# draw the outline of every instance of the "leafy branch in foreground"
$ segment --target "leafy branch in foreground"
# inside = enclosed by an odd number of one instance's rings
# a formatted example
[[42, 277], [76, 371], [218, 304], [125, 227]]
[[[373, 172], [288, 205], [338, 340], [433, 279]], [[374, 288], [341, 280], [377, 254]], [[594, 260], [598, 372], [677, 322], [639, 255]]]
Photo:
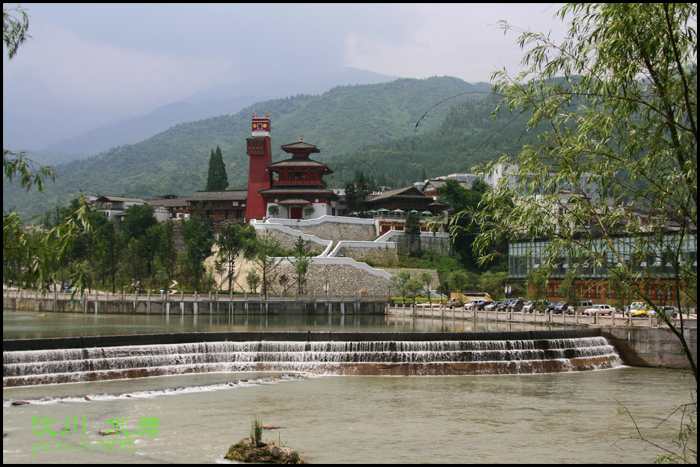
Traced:
[[504, 70], [493, 73], [494, 92], [504, 96], [493, 115], [502, 110], [530, 115], [527, 130], [539, 132], [539, 143], [524, 145], [517, 155], [509, 155], [472, 171], [490, 174], [499, 169], [505, 174], [496, 188], [485, 193], [480, 207], [469, 213], [481, 231], [473, 244], [482, 264], [492, 259], [495, 244], [518, 241], [540, 242], [541, 249], [531, 248], [525, 256], [509, 259], [550, 271], [567, 263], [578, 265], [578, 274], [586, 276], [586, 271], [601, 271], [598, 285], [608, 286], [612, 281], [654, 307], [658, 317], [680, 340], [696, 380], [697, 366], [685, 340], [683, 314], [677, 326], [656, 303], [662, 297], [669, 297], [677, 307], [697, 307], [697, 192], [697, 33], [692, 24], [698, 13], [696, 4], [567, 4], [556, 14], [563, 20], [570, 16], [568, 37], [560, 44], [543, 34], [520, 30], [502, 21], [502, 29], [518, 31], [520, 48], [531, 47], [522, 57], [526, 70], [514, 77]]
[[[98, 256], [103, 254], [100, 243], [94, 235], [93, 228], [88, 217], [90, 209], [82, 193], [76, 208], [65, 220], [50, 228], [39, 225], [28, 225], [15, 211], [3, 212], [3, 281], [13, 280], [20, 285], [27, 287], [39, 287], [56, 282], [52, 266], [66, 258], [76, 239], [80, 234], [85, 234], [92, 239]], [[17, 180], [20, 186], [28, 191], [33, 187], [42, 192], [47, 178], [55, 182], [56, 173], [49, 167], [45, 167], [26, 157], [25, 152], [16, 153], [3, 148], [3, 176], [9, 181]], [[25, 11], [20, 8], [3, 9], [3, 38], [10, 60], [16, 55], [18, 47], [26, 41], [29, 17]], [[81, 292], [89, 282], [90, 273], [85, 263], [76, 262], [72, 267], [73, 298], [77, 292]], [[21, 21], [11, 15], [11, 10], [21, 14]]]

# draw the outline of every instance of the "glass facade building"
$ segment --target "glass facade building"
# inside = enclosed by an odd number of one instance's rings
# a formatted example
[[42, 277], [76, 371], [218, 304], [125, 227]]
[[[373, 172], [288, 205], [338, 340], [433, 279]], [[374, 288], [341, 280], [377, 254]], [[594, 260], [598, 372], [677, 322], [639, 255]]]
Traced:
[[[596, 254], [586, 255], [561, 256], [555, 259], [549, 278], [548, 295], [552, 300], [562, 297], [561, 284], [567, 273], [572, 270], [578, 271], [576, 279], [582, 298], [588, 298], [602, 302], [612, 298], [601, 284], [609, 277], [608, 268], [596, 265], [593, 257], [604, 258], [608, 265], [619, 265], [618, 257], [612, 252], [618, 251], [621, 258], [633, 273], [640, 273], [640, 279], [649, 281], [650, 295], [656, 300], [671, 299], [678, 292], [664, 285], [675, 279], [675, 253], [668, 253], [678, 251], [680, 262], [689, 262], [692, 270], [697, 273], [697, 242], [696, 231], [692, 234], [686, 233], [681, 241], [680, 232], [668, 232], [654, 242], [656, 248], [649, 254], [650, 248], [640, 248], [648, 253], [642, 256], [637, 250], [636, 238], [627, 236], [612, 237], [612, 247], [605, 238], [596, 238], [586, 239], [586, 245]], [[513, 242], [509, 246], [509, 277], [511, 281], [524, 281], [531, 270], [542, 267], [549, 242], [546, 238]]]

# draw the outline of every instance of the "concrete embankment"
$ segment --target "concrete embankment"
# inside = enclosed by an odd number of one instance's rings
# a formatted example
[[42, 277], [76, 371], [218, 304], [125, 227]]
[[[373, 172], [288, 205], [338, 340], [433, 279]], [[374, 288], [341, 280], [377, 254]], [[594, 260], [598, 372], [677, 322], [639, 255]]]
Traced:
[[25, 298], [3, 297], [3, 309], [12, 309], [22, 311], [45, 312], [72, 312], [116, 314], [210, 315], [314, 315], [319, 314], [323, 315], [384, 314], [386, 305], [385, 301], [330, 300], [326, 301], [318, 300], [213, 300], [201, 299], [196, 301], [172, 299], [166, 300], [130, 300], [98, 300], [92, 299], [71, 301], [67, 299], [41, 298]]
[[[679, 339], [671, 330], [665, 327], [652, 328], [602, 327], [588, 329], [600, 329], [601, 335], [617, 348], [623, 361], [630, 365], [680, 369], [690, 369], [689, 363]], [[697, 328], [685, 328], [683, 334], [695, 361], [697, 361]]]

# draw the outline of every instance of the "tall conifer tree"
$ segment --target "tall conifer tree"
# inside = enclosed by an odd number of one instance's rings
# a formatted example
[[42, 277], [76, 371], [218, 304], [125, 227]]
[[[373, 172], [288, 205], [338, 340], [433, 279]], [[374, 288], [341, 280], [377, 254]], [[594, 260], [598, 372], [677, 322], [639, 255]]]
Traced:
[[208, 176], [206, 190], [225, 190], [229, 184], [227, 175], [220, 147], [217, 145], [217, 149], [211, 151]]

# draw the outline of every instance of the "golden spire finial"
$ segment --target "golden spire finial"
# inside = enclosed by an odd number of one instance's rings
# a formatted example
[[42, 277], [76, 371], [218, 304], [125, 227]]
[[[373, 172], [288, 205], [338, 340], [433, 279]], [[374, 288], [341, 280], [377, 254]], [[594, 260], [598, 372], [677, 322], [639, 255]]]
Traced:
[[255, 111], [253, 111], [253, 116], [254, 118], [258, 116], [257, 115]]
[[269, 111], [265, 111], [267, 112], [265, 114], [268, 119], [270, 116]]
[[300, 131], [300, 142], [304, 141], [303, 140], [302, 138], [302, 134]]

